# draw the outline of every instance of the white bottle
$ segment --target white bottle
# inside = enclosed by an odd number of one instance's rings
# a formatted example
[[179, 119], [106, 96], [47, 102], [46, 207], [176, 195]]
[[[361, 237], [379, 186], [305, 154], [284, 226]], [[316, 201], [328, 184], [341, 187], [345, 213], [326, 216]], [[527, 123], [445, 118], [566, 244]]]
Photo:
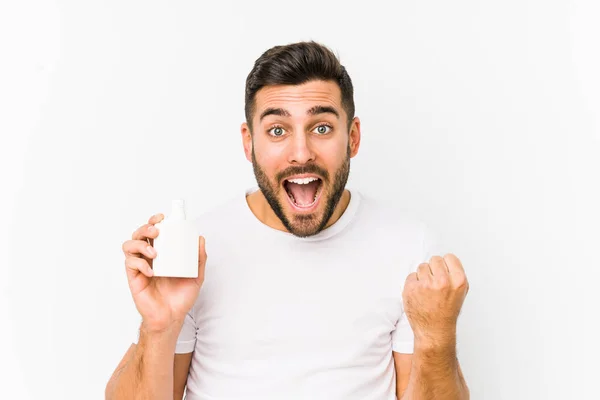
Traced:
[[190, 221], [186, 220], [185, 208], [185, 204], [183, 200], [173, 200], [171, 214], [162, 221], [154, 225], [159, 231], [159, 235], [154, 241], [154, 247], [157, 254], [153, 261], [153, 267], [154, 276], [161, 277], [181, 277], [194, 278], [198, 277], [199, 237], [198, 232], [194, 224]]

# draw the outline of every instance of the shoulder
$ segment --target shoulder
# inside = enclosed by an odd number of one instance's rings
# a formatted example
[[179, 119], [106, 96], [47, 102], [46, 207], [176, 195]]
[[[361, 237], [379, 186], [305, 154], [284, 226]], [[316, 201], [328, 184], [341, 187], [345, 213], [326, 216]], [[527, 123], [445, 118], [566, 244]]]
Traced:
[[400, 202], [390, 199], [373, 197], [363, 193], [359, 193], [361, 201], [359, 209], [356, 216], [362, 232], [370, 232], [366, 239], [374, 245], [391, 246], [399, 250], [410, 249], [421, 262], [427, 260], [433, 255], [439, 255], [448, 253], [449, 249], [440, 234], [427, 218], [416, 210], [409, 209]]
[[360, 201], [360, 206], [356, 216], [362, 220], [367, 221], [373, 230], [384, 233], [400, 233], [405, 232], [411, 235], [421, 235], [426, 227], [424, 220], [417, 212], [406, 207], [401, 203], [388, 198], [376, 197], [360, 192], [359, 191]]
[[232, 230], [236, 225], [241, 223], [241, 219], [245, 216], [243, 212], [243, 198], [238, 194], [237, 196], [225, 198], [222, 202], [217, 205], [205, 210], [192, 220], [197, 228], [200, 235], [204, 236], [217, 234], [221, 232], [227, 232]]
[[427, 261], [434, 255], [443, 255], [451, 252], [448, 242], [442, 237], [441, 233], [432, 222], [425, 216], [414, 210], [407, 209], [397, 202], [390, 199], [372, 198], [361, 194], [365, 217], [373, 221], [373, 229], [380, 232], [385, 235], [390, 235], [407, 243], [411, 243], [414, 247], [420, 251], [419, 256], [422, 261]]

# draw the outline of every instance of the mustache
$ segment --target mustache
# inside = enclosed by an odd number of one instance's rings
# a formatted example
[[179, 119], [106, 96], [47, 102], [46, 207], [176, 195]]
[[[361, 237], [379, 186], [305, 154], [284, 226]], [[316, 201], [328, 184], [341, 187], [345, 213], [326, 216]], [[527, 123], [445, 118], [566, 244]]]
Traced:
[[275, 177], [277, 182], [280, 182], [287, 178], [287, 177], [299, 174], [315, 174], [321, 176], [324, 181], [329, 181], [329, 175], [328, 171], [322, 168], [315, 164], [308, 164], [303, 166], [293, 166], [289, 167], [284, 170], [277, 173]]

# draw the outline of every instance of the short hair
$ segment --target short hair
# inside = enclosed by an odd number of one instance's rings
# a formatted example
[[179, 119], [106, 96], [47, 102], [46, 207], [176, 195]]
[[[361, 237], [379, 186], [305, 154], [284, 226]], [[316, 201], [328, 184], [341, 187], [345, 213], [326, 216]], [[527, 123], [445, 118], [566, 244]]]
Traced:
[[255, 112], [255, 100], [256, 94], [261, 88], [271, 85], [298, 85], [314, 80], [335, 81], [341, 90], [341, 104], [348, 117], [348, 130], [355, 113], [352, 82], [345, 68], [333, 52], [328, 48], [314, 41], [307, 42], [300, 42], [272, 47], [266, 51], [255, 61], [254, 66], [246, 79], [245, 98], [245, 114], [247, 122], [252, 132], [252, 117]]

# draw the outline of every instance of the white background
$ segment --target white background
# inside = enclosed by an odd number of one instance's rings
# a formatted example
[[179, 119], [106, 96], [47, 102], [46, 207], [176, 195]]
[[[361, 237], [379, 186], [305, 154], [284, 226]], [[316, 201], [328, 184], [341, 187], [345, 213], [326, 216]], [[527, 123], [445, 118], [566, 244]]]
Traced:
[[243, 121], [244, 81], [256, 58], [270, 46], [312, 38], [334, 49], [354, 80], [357, 115], [362, 118], [362, 148], [352, 163], [350, 185], [373, 195], [393, 199], [424, 217], [463, 262], [472, 286], [459, 321], [459, 356], [474, 399], [597, 399], [599, 347], [598, 310], [600, 199], [598, 192], [600, 103], [599, 8], [597, 1], [542, 0], [365, 2], [283, 1], [220, 2], [180, 1], [3, 1], [0, 5], [0, 168], [1, 174], [0, 343], [0, 399], [101, 399], [109, 376], [128, 347], [139, 322], [126, 282], [121, 245], [153, 213], [166, 212], [171, 198], [185, 197], [192, 217], [254, 184], [251, 166], [243, 156], [239, 127]]

